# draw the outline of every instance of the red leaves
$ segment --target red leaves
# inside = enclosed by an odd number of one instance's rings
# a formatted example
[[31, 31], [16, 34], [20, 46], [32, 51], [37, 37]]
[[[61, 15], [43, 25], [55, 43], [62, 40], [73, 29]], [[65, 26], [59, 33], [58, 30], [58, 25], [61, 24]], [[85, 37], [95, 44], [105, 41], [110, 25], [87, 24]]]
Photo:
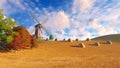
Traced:
[[[8, 49], [19, 50], [23, 49], [27, 47], [26, 45], [27, 43], [26, 44], [23, 38], [19, 33], [18, 35], [14, 36], [14, 41], [11, 43], [10, 43], [8, 47], [10, 48]], [[32, 45], [31, 48], [34, 47], [38, 47], [38, 45], [37, 41], [34, 36], [31, 36], [30, 34], [30, 39], [31, 43], [28, 43]]]
[[25, 30], [27, 29], [21, 26], [17, 26], [19, 27], [14, 27], [13, 30], [19, 34], [15, 35], [14, 34], [14, 38], [13, 42], [8, 45], [10, 49], [19, 50], [26, 48], [28, 48], [37, 47], [38, 45], [37, 41], [34, 36], [31, 36], [27, 30]]
[[19, 34], [16, 36], [14, 36], [14, 41], [10, 44], [9, 45], [11, 49], [18, 50], [25, 48], [25, 44], [23, 39], [21, 35]]
[[30, 35], [30, 40], [33, 41], [34, 40], [34, 36], [32, 35]]

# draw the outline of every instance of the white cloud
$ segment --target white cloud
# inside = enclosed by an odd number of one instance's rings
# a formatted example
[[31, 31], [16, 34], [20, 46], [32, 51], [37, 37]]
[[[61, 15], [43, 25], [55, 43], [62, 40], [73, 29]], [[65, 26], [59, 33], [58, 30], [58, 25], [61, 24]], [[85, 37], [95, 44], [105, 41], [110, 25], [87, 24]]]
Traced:
[[46, 29], [47, 28], [53, 33], [57, 31], [63, 30], [69, 27], [69, 19], [67, 15], [62, 11], [58, 11], [60, 12], [55, 12], [49, 13], [49, 17], [48, 15], [49, 19], [48, 21], [45, 25]]
[[[119, 5], [120, 7], [120, 1], [113, 1], [108, 3], [108, 0], [74, 0], [73, 7], [72, 6], [73, 12], [72, 10], [73, 14], [71, 16], [72, 18], [71, 19], [73, 20], [71, 24], [71, 25], [75, 25], [72, 28], [76, 30], [79, 30], [75, 28], [79, 28], [80, 32], [79, 34], [83, 36], [81, 37], [93, 37], [92, 35], [96, 35], [94, 37], [104, 35], [118, 33], [116, 29], [115, 31], [116, 27], [118, 29], [119, 27], [118, 26], [120, 23], [120, 18], [119, 20], [120, 14], [120, 10]], [[96, 2], [97, 4], [95, 7]]]
[[20, 9], [25, 10], [25, 6], [23, 6], [23, 0], [9, 0], [10, 4], [11, 2], [12, 4]]
[[0, 8], [4, 10], [4, 14], [7, 15], [8, 15], [15, 13], [20, 11], [18, 10], [26, 10], [26, 8], [23, 4], [23, 0], [0, 0]]
[[0, 3], [0, 8], [4, 7], [4, 4], [8, 1], [6, 0], [1, 0]]
[[69, 33], [71, 34], [69, 35], [76, 36], [79, 34], [79, 33], [80, 32], [75, 29], [71, 29]]
[[70, 23], [70, 27], [73, 28], [80, 28], [81, 27], [81, 23], [72, 19], [71, 19]]
[[[42, 8], [36, 7], [34, 2], [30, 2], [31, 5], [33, 5], [32, 8], [27, 5], [30, 3], [26, 3], [27, 8], [29, 11], [31, 9], [33, 11], [32, 9], [33, 7], [35, 8], [34, 13], [35, 11], [37, 16], [40, 12], [40, 17], [38, 18], [42, 21], [47, 17], [49, 19], [45, 25], [43, 25], [49, 32], [53, 34], [60, 39], [65, 37], [66, 38], [71, 37], [69, 38], [74, 38], [74, 39], [78, 37], [82, 39], [84, 39], [88, 37], [93, 37], [92, 35], [94, 34], [96, 36], [107, 35], [105, 34], [119, 33], [116, 31], [119, 31], [120, 27], [119, 28], [120, 22], [120, 10], [119, 5], [120, 7], [120, 1], [118, 0], [112, 0], [112, 2], [111, 2], [107, 0], [73, 0], [73, 5], [69, 7], [73, 8], [72, 9], [71, 13], [66, 13], [61, 10], [57, 11], [55, 11], [52, 7], [46, 8]], [[1, 0], [0, 3], [0, 8], [3, 8], [5, 13], [10, 14], [16, 12], [16, 9], [25, 10], [26, 8], [24, 5], [23, 7], [23, 0], [9, 0], [10, 4], [11, 3], [17, 8], [13, 9], [13, 6], [8, 3], [8, 1], [8, 0]], [[34, 26], [32, 26], [28, 29], [33, 35], [34, 31]], [[39, 0], [36, 0], [36, 2], [39, 2]], [[86, 29], [91, 29], [91, 31], [90, 31]], [[50, 13], [49, 10], [52, 10]], [[66, 30], [64, 29], [69, 28]], [[70, 8], [65, 8], [68, 9]], [[98, 5], [95, 5], [96, 4]], [[93, 29], [95, 30], [92, 30]]]
[[110, 28], [110, 25], [109, 28], [105, 28], [104, 25], [100, 24], [99, 25], [99, 20], [96, 19], [94, 20], [88, 25], [91, 25], [87, 28], [90, 28], [91, 30], [91, 28], [95, 30], [96, 30], [96, 34], [99, 36], [110, 34], [113, 34], [118, 33], [113, 29], [115, 28]]
[[84, 12], [85, 10], [91, 8], [93, 5], [95, 0], [74, 0], [73, 5], [73, 11], [76, 12], [76, 10], [79, 10]]
[[35, 33], [35, 29], [34, 26], [30, 26], [28, 29], [29, 33], [32, 35], [36, 34]]
[[[67, 15], [62, 11], [58, 11], [60, 12], [52, 12], [47, 14], [48, 20], [43, 26], [49, 33], [55, 35], [56, 38], [57, 36], [60, 40], [61, 39], [60, 37], [61, 35], [62, 37], [65, 33], [64, 29], [69, 28], [70, 23], [69, 25], [69, 19]], [[34, 30], [35, 32], [34, 26], [32, 26], [28, 29], [31, 34], [33, 34]], [[41, 19], [46, 17], [44, 15], [40, 17], [43, 17]], [[41, 21], [41, 23], [42, 23], [42, 22]], [[59, 36], [58, 36], [58, 35], [59, 35]]]
[[[0, 1], [0, 9], [3, 9], [6, 14], [8, 11], [10, 9], [8, 8], [9, 7], [7, 3], [7, 0], [2, 0]], [[7, 5], [8, 7], [6, 7]], [[11, 12], [9, 11], [9, 12]], [[6, 9], [5, 9], [6, 8]]]

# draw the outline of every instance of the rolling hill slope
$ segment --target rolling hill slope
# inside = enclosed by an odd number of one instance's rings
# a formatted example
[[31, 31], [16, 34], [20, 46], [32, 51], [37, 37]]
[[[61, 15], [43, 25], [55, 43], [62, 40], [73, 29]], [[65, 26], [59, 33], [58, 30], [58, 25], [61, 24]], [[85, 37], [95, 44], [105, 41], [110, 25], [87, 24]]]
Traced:
[[110, 40], [116, 42], [120, 42], [120, 34], [110, 34], [112, 35], [107, 35], [99, 37], [93, 38], [93, 40]]

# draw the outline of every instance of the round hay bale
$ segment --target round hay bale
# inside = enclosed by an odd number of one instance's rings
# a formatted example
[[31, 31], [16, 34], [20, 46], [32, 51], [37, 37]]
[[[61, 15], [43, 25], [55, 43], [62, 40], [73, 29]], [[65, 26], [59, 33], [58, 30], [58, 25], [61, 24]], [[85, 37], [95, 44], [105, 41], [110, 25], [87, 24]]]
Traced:
[[55, 40], [56, 41], [58, 41], [57, 37]]
[[91, 41], [91, 39], [89, 38], [87, 38], [86, 41]]
[[84, 43], [81, 43], [77, 46], [84, 48], [85, 48], [85, 47]]
[[47, 37], [45, 41], [48, 41], [49, 39]]
[[63, 39], [63, 41], [66, 41], [66, 39]]
[[80, 41], [78, 38], [74, 41]]
[[109, 40], [108, 42], [107, 40], [107, 44], [112, 44], [112, 41]]
[[68, 39], [68, 42], [73, 42], [73, 40], [72, 39]]
[[99, 42], [95, 42], [94, 45], [96, 46], [100, 46], [100, 43]]

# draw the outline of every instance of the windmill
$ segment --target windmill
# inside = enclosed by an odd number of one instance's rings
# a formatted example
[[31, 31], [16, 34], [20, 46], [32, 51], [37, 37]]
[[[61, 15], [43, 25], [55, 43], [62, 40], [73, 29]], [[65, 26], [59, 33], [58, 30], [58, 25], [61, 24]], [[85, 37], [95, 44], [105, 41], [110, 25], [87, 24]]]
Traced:
[[35, 15], [31, 12], [30, 13], [33, 18], [33, 20], [34, 18], [37, 23], [35, 26], [35, 33], [36, 39], [40, 38], [41, 40], [43, 38], [42, 33], [43, 35], [42, 30], [43, 30], [48, 34], [49, 34], [45, 28], [42, 26], [47, 22], [48, 18], [46, 19], [41, 23], [40, 22]]

